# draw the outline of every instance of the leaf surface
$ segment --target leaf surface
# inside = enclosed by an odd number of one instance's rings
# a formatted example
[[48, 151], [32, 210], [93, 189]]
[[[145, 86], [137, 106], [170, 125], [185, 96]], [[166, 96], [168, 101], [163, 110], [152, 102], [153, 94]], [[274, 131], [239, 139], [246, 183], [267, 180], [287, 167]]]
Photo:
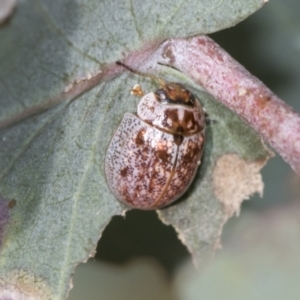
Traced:
[[[17, 290], [22, 297], [35, 297], [39, 299], [65, 299], [70, 287], [70, 277], [78, 263], [92, 256], [101, 232], [113, 215], [124, 213], [125, 207], [115, 200], [107, 186], [104, 174], [104, 160], [106, 149], [115, 129], [125, 112], [136, 112], [136, 100], [129, 95], [130, 87], [139, 82], [147, 92], [158, 87], [148, 79], [126, 72], [121, 76], [101, 81], [92, 89], [87, 89], [73, 97], [63, 95], [72, 80], [91, 80], [91, 74], [105, 70], [105, 66], [148, 44], [155, 45], [169, 37], [182, 37], [213, 32], [234, 25], [262, 6], [264, 1], [196, 1], [156, 1], [58, 1], [26, 0], [20, 2], [15, 13], [9, 22], [0, 29], [0, 128], [0, 226], [0, 296], [7, 296]], [[217, 245], [222, 226], [234, 210], [215, 197], [214, 168], [219, 158], [229, 153], [244, 161], [262, 166], [269, 155], [257, 135], [236, 117], [185, 77], [172, 70], [165, 70], [163, 77], [187, 84], [206, 107], [210, 118], [217, 121], [207, 129], [207, 142], [202, 166], [191, 188], [181, 201], [161, 211], [162, 219], [174, 225], [199, 264]]]

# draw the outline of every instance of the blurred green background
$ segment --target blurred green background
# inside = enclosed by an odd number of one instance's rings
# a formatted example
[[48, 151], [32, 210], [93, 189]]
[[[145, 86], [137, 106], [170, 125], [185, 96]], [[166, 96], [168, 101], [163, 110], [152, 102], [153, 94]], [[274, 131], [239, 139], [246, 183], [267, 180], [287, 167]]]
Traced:
[[[240, 216], [232, 218], [225, 226], [222, 241], [223, 248], [216, 253], [215, 257], [200, 274], [195, 273], [191, 265], [189, 253], [179, 240], [173, 228], [165, 225], [159, 221], [155, 212], [129, 211], [125, 217], [115, 216], [105, 230], [97, 248], [96, 257], [89, 260], [88, 264], [81, 264], [76, 268], [73, 282], [74, 286], [70, 293], [69, 300], [90, 299], [222, 299], [244, 299], [267, 300], [271, 299], [300, 300], [300, 179], [279, 156], [272, 158], [262, 172], [265, 187], [263, 199], [256, 195], [243, 203]], [[243, 22], [232, 28], [210, 36], [252, 73], [265, 83], [268, 87], [300, 113], [300, 0], [271, 0], [262, 9]]]

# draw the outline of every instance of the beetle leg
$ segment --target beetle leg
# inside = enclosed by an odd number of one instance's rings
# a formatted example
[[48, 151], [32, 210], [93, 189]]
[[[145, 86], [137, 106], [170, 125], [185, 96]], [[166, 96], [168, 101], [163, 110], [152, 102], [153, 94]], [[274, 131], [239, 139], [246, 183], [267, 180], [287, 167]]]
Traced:
[[203, 108], [205, 116], [205, 124], [209, 126], [210, 125], [218, 122], [217, 120], [213, 119], [210, 118], [208, 114], [205, 110], [204, 108]]
[[138, 84], [136, 84], [131, 90], [131, 95], [142, 97], [145, 95], [145, 94], [140, 85]]

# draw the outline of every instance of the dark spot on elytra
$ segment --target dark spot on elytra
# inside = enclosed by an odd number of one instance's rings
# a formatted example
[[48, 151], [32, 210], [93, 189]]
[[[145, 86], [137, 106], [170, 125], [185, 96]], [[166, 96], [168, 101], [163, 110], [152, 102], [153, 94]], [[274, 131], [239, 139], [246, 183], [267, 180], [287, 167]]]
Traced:
[[148, 173], [145, 174], [142, 172], [138, 174], [138, 180], [141, 181], [144, 179], [144, 178]]
[[199, 154], [200, 153], [202, 148], [203, 148], [203, 144], [199, 145], [200, 144], [194, 144], [194, 143], [189, 145], [189, 149], [188, 153], [186, 153], [183, 157], [183, 161], [187, 163], [191, 163]]
[[154, 172], [153, 173], [151, 176], [149, 185], [148, 189], [149, 193], [152, 193], [156, 189], [158, 188], [156, 180], [157, 178], [157, 174], [158, 173]]
[[136, 141], [136, 145], [139, 146], [145, 145], [143, 144], [145, 143], [144, 136], [145, 130], [143, 129], [141, 129], [138, 133], [135, 140]]
[[167, 152], [166, 150], [159, 150], [156, 152], [156, 156], [161, 160], [165, 162], [168, 162], [170, 158], [170, 156]]
[[134, 191], [135, 195], [139, 195], [137, 194], [142, 190], [142, 186], [138, 184], [135, 186], [135, 187]]
[[128, 173], [128, 167], [126, 167], [122, 169], [120, 173], [122, 177], [126, 177]]
[[140, 171], [144, 170], [146, 174], [147, 163], [145, 162], [141, 162], [139, 167]]
[[142, 148], [142, 154], [146, 156], [147, 158], [148, 156], [151, 151], [151, 147], [148, 145], [146, 145], [146, 146]]

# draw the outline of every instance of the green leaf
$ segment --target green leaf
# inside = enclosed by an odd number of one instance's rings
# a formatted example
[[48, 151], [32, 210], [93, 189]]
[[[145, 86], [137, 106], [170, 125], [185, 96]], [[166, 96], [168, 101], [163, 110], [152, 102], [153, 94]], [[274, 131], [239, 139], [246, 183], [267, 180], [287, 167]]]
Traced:
[[[176, 2], [172, 1], [157, 2], [149, 1], [54, 1], [29, 0], [20, 2], [10, 22], [0, 29], [0, 139], [0, 248], [0, 294], [7, 296], [16, 291], [23, 297], [35, 297], [39, 299], [64, 299], [70, 287], [70, 277], [78, 263], [93, 255], [95, 247], [103, 229], [113, 215], [124, 213], [125, 207], [115, 200], [107, 186], [104, 174], [104, 158], [106, 149], [115, 129], [126, 111], [135, 112], [137, 100], [129, 95], [130, 87], [137, 83], [141, 84], [145, 90], [150, 91], [157, 87], [151, 81], [128, 72], [111, 80], [105, 72], [105, 66], [120, 59], [125, 55], [148, 44], [157, 43], [169, 37], [182, 37], [212, 32], [235, 24], [259, 8], [265, 1], [198, 1], [196, 6], [193, 1]], [[214, 167], [221, 157], [228, 154], [235, 155], [233, 161], [247, 161], [250, 166], [259, 164], [253, 173], [256, 180], [258, 170], [265, 162], [269, 154], [253, 131], [208, 95], [182, 75], [172, 70], [165, 70], [164, 77], [186, 83], [195, 93], [207, 109], [210, 118], [216, 121], [209, 126], [203, 164], [193, 185], [181, 201], [161, 212], [163, 219], [175, 226], [193, 254], [199, 264], [217, 245], [223, 223], [238, 207], [226, 204], [221, 192], [221, 201], [215, 196]], [[67, 93], [71, 80], [93, 82], [90, 75], [102, 69], [105, 76], [96, 87], [90, 90], [94, 83], [77, 93], [71, 95]], [[248, 194], [260, 189], [260, 179]]]

